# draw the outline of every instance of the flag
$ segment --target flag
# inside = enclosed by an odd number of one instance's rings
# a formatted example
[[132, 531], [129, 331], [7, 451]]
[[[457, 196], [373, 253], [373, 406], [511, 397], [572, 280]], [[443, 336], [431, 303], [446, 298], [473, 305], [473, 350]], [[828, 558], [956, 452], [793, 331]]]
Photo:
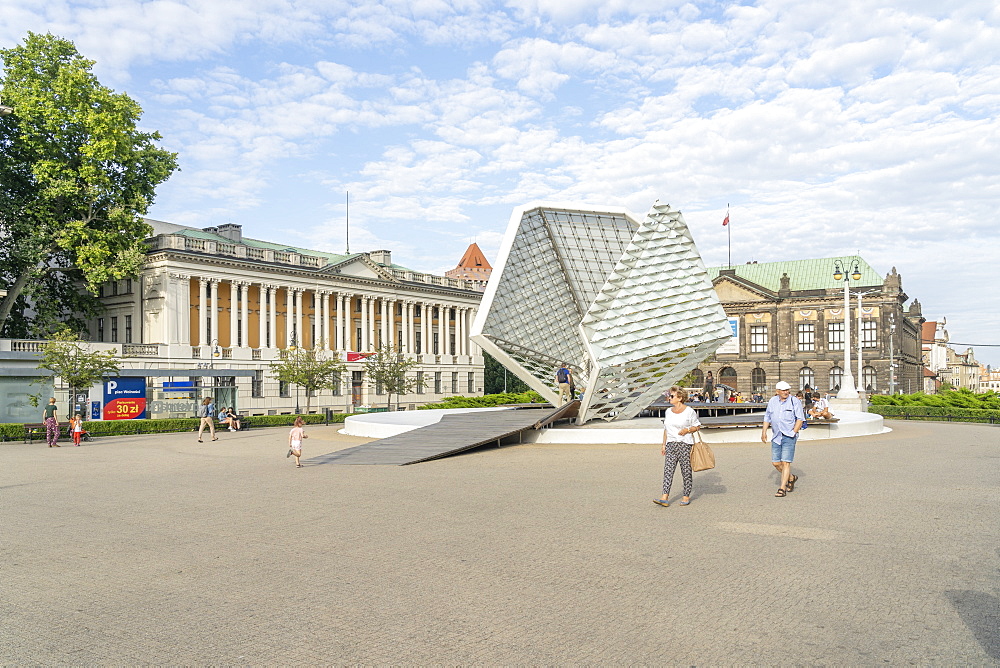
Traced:
[[728, 225], [730, 220], [729, 214], [727, 211], [727, 215], [724, 220], [722, 224], [723, 226], [727, 226]]

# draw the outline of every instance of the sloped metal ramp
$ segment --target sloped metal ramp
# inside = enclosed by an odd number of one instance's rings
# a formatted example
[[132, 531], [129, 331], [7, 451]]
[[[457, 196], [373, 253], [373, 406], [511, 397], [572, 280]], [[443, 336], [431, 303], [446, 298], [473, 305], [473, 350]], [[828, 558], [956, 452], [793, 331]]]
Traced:
[[371, 465], [407, 465], [449, 456], [535, 428], [540, 424], [546, 423], [553, 414], [567, 412], [567, 406], [556, 408], [516, 408], [509, 410], [463, 413], [443, 416], [440, 422], [358, 446], [308, 459], [306, 463], [315, 464]]

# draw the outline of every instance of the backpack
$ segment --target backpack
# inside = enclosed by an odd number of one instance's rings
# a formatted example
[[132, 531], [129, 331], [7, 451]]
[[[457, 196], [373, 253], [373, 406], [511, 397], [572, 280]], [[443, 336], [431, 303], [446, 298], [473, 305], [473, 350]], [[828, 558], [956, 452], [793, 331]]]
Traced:
[[560, 368], [557, 373], [557, 381], [560, 383], [567, 383], [569, 379], [569, 371], [564, 368]]

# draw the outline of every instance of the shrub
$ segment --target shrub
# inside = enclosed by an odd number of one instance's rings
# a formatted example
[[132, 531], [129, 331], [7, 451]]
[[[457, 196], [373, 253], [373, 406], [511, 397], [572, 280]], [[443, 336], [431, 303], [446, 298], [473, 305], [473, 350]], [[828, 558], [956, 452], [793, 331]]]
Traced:
[[[171, 433], [197, 431], [200, 422], [199, 418], [175, 418], [167, 419], [88, 421], [83, 424], [92, 437], [161, 433]], [[255, 416], [242, 419], [250, 421], [251, 427], [264, 427], [291, 426], [297, 415], [276, 415], [274, 416]], [[0, 439], [21, 441], [24, 436], [24, 423], [0, 423]], [[307, 414], [302, 416], [306, 424], [322, 424], [326, 422], [325, 414]], [[331, 415], [331, 423], [342, 423], [349, 414], [337, 413]], [[61, 424], [61, 430], [65, 434], [66, 424], [64, 420]]]
[[994, 409], [974, 409], [949, 406], [930, 406], [912, 405], [904, 406], [882, 405], [869, 405], [869, 412], [881, 415], [887, 418], [897, 417], [907, 419], [929, 420], [938, 421], [945, 419], [966, 422], [979, 422], [1000, 423], [1000, 410]]
[[872, 395], [869, 399], [871, 406], [912, 406], [935, 407], [951, 407], [973, 409], [1000, 409], [1000, 395], [992, 391], [981, 393], [975, 393], [965, 388], [957, 390], [951, 390], [932, 395], [928, 395], [921, 392], [905, 395]]
[[503, 393], [487, 395], [480, 397], [469, 397], [461, 396], [449, 397], [439, 402], [418, 407], [419, 410], [490, 407], [514, 404], [539, 403], [547, 403], [536, 391], [529, 391], [524, 393]]

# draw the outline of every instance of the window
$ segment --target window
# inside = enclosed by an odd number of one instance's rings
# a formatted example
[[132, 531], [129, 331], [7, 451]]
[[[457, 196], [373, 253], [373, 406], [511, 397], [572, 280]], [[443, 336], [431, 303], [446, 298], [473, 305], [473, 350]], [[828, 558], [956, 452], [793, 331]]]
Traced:
[[207, 314], [206, 319], [205, 341], [203, 345], [210, 345], [212, 340], [211, 334], [212, 328], [212, 316]]
[[697, 368], [690, 372], [692, 382], [692, 386], [700, 388], [704, 386], [704, 374], [702, 370]]
[[97, 318], [97, 341], [104, 342], [105, 334], [105, 318]]
[[118, 343], [118, 317], [111, 317], [111, 343]]
[[732, 367], [724, 367], [719, 374], [718, 382], [726, 385], [732, 388], [736, 388], [737, 386], [738, 378], [736, 370]]
[[827, 349], [831, 351], [844, 350], [844, 322], [833, 322], [827, 324]]
[[752, 392], [764, 394], [768, 392], [766, 374], [764, 370], [760, 368], [755, 368], [751, 370], [751, 380]]
[[422, 345], [421, 332], [417, 331], [415, 334], [415, 350], [417, 354], [422, 354]]
[[362, 312], [362, 301], [361, 299], [357, 299], [353, 301], [355, 302], [355, 307], [354, 311], [359, 313]]
[[[266, 347], [272, 347], [271, 338], [271, 331], [270, 320], [266, 318], [265, 323], [265, 333]], [[262, 314], [261, 317], [265, 317]]]
[[877, 321], [873, 320], [863, 320], [861, 326], [861, 339], [863, 348], [875, 348], [877, 345]]
[[876, 376], [876, 370], [871, 366], [864, 366], [862, 370], [862, 386], [867, 393], [873, 393], [877, 391]]
[[455, 321], [456, 317], [456, 309], [452, 308], [450, 309], [449, 310], [449, 320]]
[[815, 325], [812, 323], [801, 323], [797, 325], [798, 335], [798, 351], [807, 352], [815, 351]]
[[815, 379], [814, 370], [807, 366], [801, 368], [799, 372], [799, 389], [803, 389], [807, 387], [814, 388], [815, 386]]
[[434, 372], [434, 394], [442, 394], [442, 372]]
[[417, 304], [415, 305], [414, 306], [414, 317], [418, 317], [417, 318], [421, 317], [421, 305]]
[[451, 387], [451, 393], [457, 395], [459, 391], [458, 389], [459, 379], [459, 372], [452, 372]]
[[439, 333], [435, 331], [432, 335], [432, 353], [436, 355], [439, 354]]
[[467, 393], [471, 395], [475, 392], [475, 376], [474, 372], [468, 372], [468, 378]]
[[287, 398], [290, 397], [290, 383], [283, 381], [279, 381], [279, 397]]
[[130, 279], [125, 279], [124, 290], [124, 294], [132, 294], [133, 290], [132, 285], [132, 279], [128, 278]]
[[125, 343], [132, 343], [132, 315], [125, 315]]
[[416, 371], [416, 394], [424, 394], [424, 371]]
[[439, 310], [437, 306], [432, 308], [431, 317], [433, 319], [438, 318], [439, 314]]
[[263, 396], [263, 371], [259, 370], [255, 370], [252, 378], [251, 393], [252, 397], [259, 398]]
[[335, 396], [340, 396], [342, 393], [342, 381], [341, 374], [338, 373], [333, 376], [333, 389], [332, 391]]
[[404, 315], [403, 314], [403, 303], [401, 302], [397, 302], [396, 307], [396, 314], [400, 316]]
[[385, 394], [384, 391], [382, 380], [377, 378], [376, 381], [375, 395], [381, 395]]
[[112, 281], [110, 285], [111, 287], [111, 295], [116, 297], [119, 293], [119, 286], [118, 281]]
[[839, 391], [843, 380], [843, 369], [838, 366], [831, 367], [829, 378], [829, 385], [832, 391]]
[[397, 330], [397, 341], [396, 346], [398, 351], [402, 351], [403, 347], [403, 334], [402, 330]]
[[768, 352], [768, 327], [765, 325], [750, 325], [750, 353], [764, 353]]
[[456, 354], [456, 339], [455, 334], [450, 334], [449, 339], [449, 344], [448, 352], [453, 355]]
[[357, 326], [356, 331], [356, 340], [355, 338], [356, 345], [355, 350], [361, 351], [362, 333], [362, 328]]

